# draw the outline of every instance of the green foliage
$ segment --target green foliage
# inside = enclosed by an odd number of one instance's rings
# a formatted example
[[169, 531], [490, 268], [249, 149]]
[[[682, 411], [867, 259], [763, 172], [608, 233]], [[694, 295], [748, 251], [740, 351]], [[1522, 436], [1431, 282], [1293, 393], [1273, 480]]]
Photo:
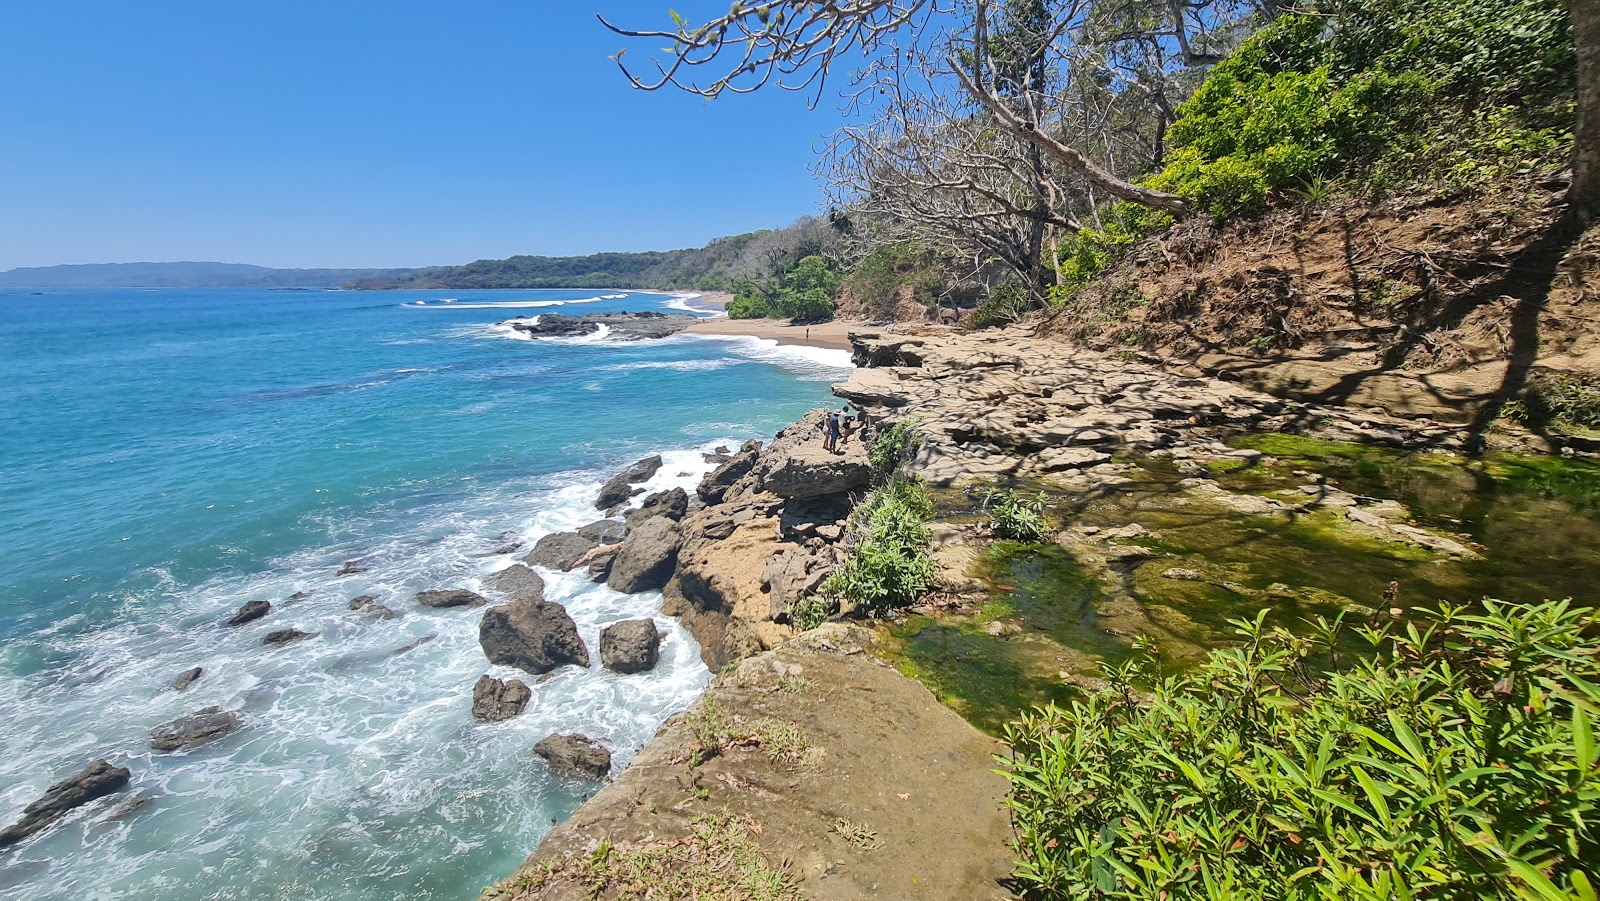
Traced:
[[824, 597], [848, 602], [856, 609], [875, 614], [913, 602], [930, 587], [937, 569], [928, 551], [933, 506], [925, 486], [917, 479], [897, 475], [875, 490], [853, 511], [850, 524], [851, 552], [845, 563], [825, 580], [818, 592]]
[[880, 480], [885, 479], [903, 463], [909, 460], [920, 445], [921, 438], [913, 421], [903, 420], [878, 431], [869, 452], [869, 459]]
[[750, 319], [774, 317], [776, 313], [764, 296], [752, 286], [743, 286], [733, 301], [729, 302], [726, 309], [727, 315], [733, 319]]
[[1562, 374], [1550, 374], [1533, 378], [1519, 394], [1516, 400], [1505, 405], [1501, 413], [1535, 428], [1583, 429], [1587, 430], [1600, 429], [1600, 387], [1591, 381]]
[[893, 318], [901, 295], [908, 289], [912, 300], [931, 310], [936, 304], [938, 294], [945, 285], [946, 278], [933, 253], [917, 243], [904, 242], [878, 247], [855, 265], [841, 283], [871, 316], [882, 319]]
[[1041, 541], [1048, 529], [1043, 513], [1047, 499], [1043, 492], [1032, 498], [1021, 497], [1013, 488], [999, 491], [991, 489], [983, 496], [982, 505], [989, 517], [991, 530], [1001, 538], [1031, 543]]
[[801, 599], [793, 604], [789, 613], [791, 622], [802, 631], [808, 631], [822, 625], [833, 612], [833, 607], [826, 598], [815, 595]]
[[838, 271], [820, 256], [813, 255], [801, 259], [794, 267], [782, 275], [782, 286], [771, 306], [777, 314], [801, 322], [818, 322], [832, 319], [834, 312], [832, 296], [839, 286], [842, 277]]
[[1028, 310], [1030, 304], [1027, 289], [1015, 279], [1007, 278], [991, 288], [988, 296], [974, 311], [967, 321], [966, 327], [969, 332], [992, 327], [1009, 325], [1020, 319]]
[[[1137, 663], [1104, 671], [1112, 686], [1066, 708], [1035, 708], [1007, 731], [1018, 878], [1040, 898], [1292, 899], [1469, 898], [1593, 898], [1600, 843], [1600, 759], [1593, 725], [1600, 712], [1600, 615], [1567, 602], [1514, 605], [1485, 600], [1481, 615], [1453, 607], [1421, 612], [1403, 624], [1350, 628], [1318, 619], [1309, 639], [1264, 626], [1264, 617], [1235, 623], [1242, 645], [1214, 652], [1192, 674], [1163, 681], [1145, 698], [1131, 683], [1146, 676]], [[1372, 656], [1344, 662], [1336, 649], [1347, 646], [1352, 634], [1373, 648]]]

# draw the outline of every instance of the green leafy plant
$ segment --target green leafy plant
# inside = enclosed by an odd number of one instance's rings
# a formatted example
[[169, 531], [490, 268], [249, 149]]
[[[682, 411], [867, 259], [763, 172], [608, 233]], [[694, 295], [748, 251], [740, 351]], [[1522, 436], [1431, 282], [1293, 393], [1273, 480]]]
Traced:
[[965, 326], [969, 332], [987, 328], [1009, 325], [1021, 318], [1029, 309], [1029, 298], [1027, 290], [1022, 284], [1014, 279], [1006, 279], [991, 288], [988, 295], [967, 319]]
[[871, 463], [879, 479], [886, 479], [901, 465], [910, 460], [922, 441], [913, 421], [903, 420], [877, 431], [868, 455]]
[[930, 588], [937, 569], [928, 551], [933, 504], [925, 486], [918, 480], [898, 474], [870, 494], [851, 514], [849, 541], [850, 553], [843, 565], [826, 579], [818, 590], [822, 597], [850, 603], [853, 608], [873, 614], [910, 603]]
[[1551, 374], [1534, 377], [1519, 394], [1516, 400], [1506, 404], [1502, 409], [1503, 414], [1536, 428], [1583, 429], [1587, 430], [1600, 429], [1600, 387], [1591, 381], [1562, 374]]
[[[1103, 668], [1109, 687], [1069, 706], [1034, 709], [1007, 730], [1018, 879], [1040, 898], [1380, 899], [1385, 898], [1592, 899], [1600, 850], [1600, 756], [1593, 726], [1600, 710], [1600, 614], [1565, 601], [1515, 605], [1485, 600], [1480, 613], [1444, 606], [1399, 622], [1357, 627], [1317, 619], [1306, 638], [1265, 626], [1264, 617], [1235, 622], [1241, 646], [1215, 651], [1192, 673], [1160, 682], [1147, 694], [1136, 685], [1151, 676], [1139, 663]], [[1348, 660], [1338, 651], [1352, 640], [1373, 650]]]
[[1031, 498], [1020, 496], [1014, 489], [997, 490], [991, 489], [984, 494], [982, 505], [989, 517], [989, 527], [994, 534], [1002, 538], [1031, 543], [1041, 541], [1048, 530], [1043, 512], [1048, 499], [1042, 492]]

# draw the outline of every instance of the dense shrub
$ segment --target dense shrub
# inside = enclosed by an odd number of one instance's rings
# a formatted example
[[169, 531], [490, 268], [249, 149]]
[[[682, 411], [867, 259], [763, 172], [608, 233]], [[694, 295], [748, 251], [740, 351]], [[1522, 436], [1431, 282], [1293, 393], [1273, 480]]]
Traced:
[[1032, 498], [1023, 497], [1012, 489], [997, 491], [991, 489], [986, 493], [981, 504], [989, 517], [989, 527], [994, 534], [1002, 538], [1025, 542], [1038, 542], [1044, 537], [1048, 526], [1042, 513], [1047, 499], [1042, 493]]
[[869, 460], [873, 466], [879, 480], [887, 479], [900, 465], [910, 460], [920, 443], [920, 436], [913, 421], [903, 420], [878, 431], [869, 450]]
[[791, 318], [799, 322], [819, 322], [831, 319], [834, 313], [833, 294], [837, 289], [842, 277], [838, 271], [821, 257], [813, 255], [801, 259], [796, 266], [782, 276], [782, 287], [772, 302], [772, 307], [778, 315]]
[[776, 314], [766, 299], [755, 289], [746, 287], [727, 305], [726, 312], [731, 319], [748, 319], [772, 317]]
[[1505, 415], [1537, 428], [1600, 429], [1600, 386], [1591, 381], [1562, 374], [1549, 374], [1533, 378], [1514, 400], [1502, 408]]
[[1020, 319], [1029, 310], [1029, 296], [1026, 288], [1015, 279], [1007, 278], [991, 288], [987, 298], [978, 305], [966, 322], [966, 328], [970, 331], [993, 327], [1010, 325]]
[[1486, 600], [1481, 616], [1454, 607], [1422, 612], [1403, 625], [1350, 629], [1372, 647], [1372, 655], [1344, 661], [1335, 650], [1351, 638], [1341, 625], [1317, 621], [1311, 639], [1264, 627], [1264, 616], [1236, 623], [1242, 646], [1214, 652], [1191, 675], [1165, 680], [1146, 698], [1132, 685], [1139, 667], [1105, 668], [1111, 687], [1069, 707], [1036, 709], [1007, 730], [1019, 880], [1043, 898], [1281, 899], [1474, 898], [1596, 898], [1593, 882], [1600, 866], [1600, 759], [1592, 727], [1600, 708], [1600, 615], [1567, 602], [1509, 606]]
[[935, 308], [938, 295], [945, 285], [946, 278], [933, 252], [915, 242], [902, 242], [876, 248], [853, 267], [842, 284], [872, 317], [892, 320], [903, 293], [909, 293], [912, 300], [927, 309]]
[[849, 603], [853, 609], [874, 614], [912, 602], [930, 588], [936, 569], [928, 550], [933, 507], [925, 485], [913, 478], [897, 475], [875, 490], [852, 513], [850, 523], [850, 553], [845, 563], [825, 580], [819, 591], [822, 596]]

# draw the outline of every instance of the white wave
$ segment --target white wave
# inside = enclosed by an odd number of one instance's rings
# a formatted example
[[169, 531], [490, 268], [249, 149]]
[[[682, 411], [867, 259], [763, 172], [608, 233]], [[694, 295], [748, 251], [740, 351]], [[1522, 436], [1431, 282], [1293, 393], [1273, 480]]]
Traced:
[[775, 365], [805, 381], [839, 381], [847, 377], [854, 368], [849, 350], [782, 344], [772, 339], [744, 336], [680, 333], [669, 340], [696, 341], [713, 341], [727, 344], [733, 352], [752, 360]]
[[576, 303], [583, 303], [592, 302], [599, 298], [592, 298], [583, 300], [572, 300], [516, 301], [481, 303], [453, 303], [449, 308], [454, 310], [477, 309], [519, 309], [556, 307]]
[[718, 359], [698, 359], [671, 361], [650, 361], [610, 364], [596, 368], [606, 371], [620, 372], [650, 370], [665, 370], [685, 372], [694, 371], [713, 371], [739, 365], [747, 361], [726, 358]]

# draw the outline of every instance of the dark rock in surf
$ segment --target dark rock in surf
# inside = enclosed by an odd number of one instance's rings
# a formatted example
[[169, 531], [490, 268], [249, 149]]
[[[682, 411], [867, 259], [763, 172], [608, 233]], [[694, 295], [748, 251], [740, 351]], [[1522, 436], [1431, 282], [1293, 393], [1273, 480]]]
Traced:
[[218, 706], [211, 706], [157, 727], [151, 731], [151, 747], [155, 750], [165, 752], [183, 750], [211, 743], [236, 731], [243, 726], [243, 719], [236, 713]]
[[515, 717], [522, 713], [532, 696], [531, 689], [520, 680], [501, 680], [484, 674], [473, 687], [472, 719], [482, 722], [501, 722]]
[[603, 519], [588, 524], [579, 528], [577, 534], [593, 540], [602, 545], [607, 545], [620, 543], [626, 535], [628, 525], [624, 522], [612, 519]]
[[721, 503], [730, 488], [751, 471], [758, 461], [762, 445], [759, 441], [752, 439], [744, 443], [736, 455], [704, 477], [696, 490], [698, 498], [706, 504], [711, 505]]
[[534, 753], [547, 761], [553, 773], [570, 777], [604, 779], [611, 770], [611, 753], [604, 747], [583, 734], [552, 734], [534, 745]]
[[641, 493], [644, 489], [633, 487], [638, 483], [647, 481], [654, 476], [663, 464], [663, 458], [657, 454], [636, 462], [607, 481], [602, 488], [595, 504], [597, 509], [609, 512], [623, 505], [634, 495]]
[[625, 674], [636, 673], [651, 670], [658, 663], [661, 637], [652, 620], [640, 619], [615, 623], [602, 630], [599, 643], [601, 662], [606, 669]]
[[683, 488], [673, 488], [666, 491], [658, 492], [645, 498], [638, 509], [626, 512], [627, 524], [631, 526], [644, 519], [654, 516], [662, 516], [674, 521], [680, 521], [687, 514], [689, 499]]
[[268, 647], [283, 647], [303, 640], [312, 637], [312, 633], [293, 628], [273, 631], [264, 637], [263, 644]]
[[465, 589], [445, 589], [419, 592], [415, 599], [420, 605], [437, 609], [443, 609], [463, 607], [479, 607], [487, 604], [487, 599], [476, 593]]
[[358, 561], [345, 561], [336, 572], [336, 576], [341, 577], [364, 573], [368, 571], [368, 567], [364, 564]]
[[600, 545], [599, 540], [574, 532], [552, 534], [545, 536], [537, 542], [533, 550], [522, 558], [524, 563], [533, 566], [539, 566], [558, 571], [570, 571], [584, 555]]
[[591, 659], [568, 612], [560, 605], [537, 599], [523, 599], [507, 605], [493, 607], [485, 612], [480, 623], [480, 644], [490, 663], [515, 667], [536, 676], [569, 664], [587, 667]]
[[643, 312], [619, 312], [581, 315], [543, 314], [536, 317], [512, 319], [501, 323], [536, 338], [570, 338], [594, 335], [604, 326], [609, 337], [621, 340], [639, 340], [664, 338], [686, 328], [699, 318], [689, 314], [670, 314], [647, 311]]
[[376, 595], [361, 595], [351, 600], [348, 605], [349, 610], [386, 620], [398, 617], [401, 614], [381, 603]]
[[78, 773], [49, 787], [43, 796], [26, 807], [20, 821], [0, 832], [0, 848], [9, 847], [49, 827], [75, 809], [124, 788], [130, 783], [131, 773], [127, 768], [114, 766], [104, 760], [97, 760]]
[[225, 623], [229, 626], [239, 626], [265, 617], [272, 610], [270, 602], [257, 600], [249, 602], [241, 606]]
[[168, 690], [180, 692], [187, 690], [193, 684], [203, 675], [203, 668], [199, 667], [195, 667], [184, 672], [174, 679], [168, 686]]
[[629, 532], [612, 563], [607, 585], [614, 590], [627, 594], [661, 588], [671, 578], [683, 538], [676, 522], [660, 516], [647, 519]]

